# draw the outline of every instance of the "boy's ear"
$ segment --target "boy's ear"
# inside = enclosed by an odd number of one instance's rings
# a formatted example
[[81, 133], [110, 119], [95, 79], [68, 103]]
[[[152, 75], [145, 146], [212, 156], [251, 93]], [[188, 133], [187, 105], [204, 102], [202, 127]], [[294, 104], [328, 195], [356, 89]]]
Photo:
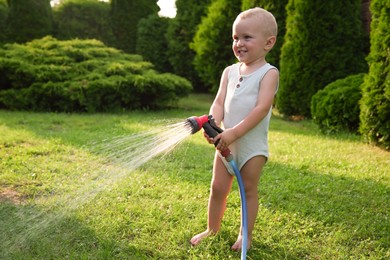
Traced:
[[267, 39], [265, 47], [266, 50], [271, 50], [275, 44], [276, 42], [276, 36], [271, 36]]

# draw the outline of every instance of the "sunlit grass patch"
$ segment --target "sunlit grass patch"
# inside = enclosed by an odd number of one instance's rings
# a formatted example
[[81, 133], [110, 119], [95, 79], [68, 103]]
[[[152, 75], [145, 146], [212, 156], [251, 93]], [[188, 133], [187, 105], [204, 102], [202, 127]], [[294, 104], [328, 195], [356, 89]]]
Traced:
[[[191, 116], [206, 113], [210, 100], [201, 96], [189, 97], [190, 110], [171, 110], [162, 112], [140, 111], [118, 114], [61, 114], [0, 111], [0, 225], [0, 259], [220, 259], [239, 258], [239, 254], [228, 249], [236, 239], [240, 220], [240, 200], [236, 182], [229, 197], [221, 232], [205, 241], [197, 247], [190, 246], [189, 239], [196, 233], [206, 229], [207, 208], [214, 150], [204, 139], [201, 133], [189, 136], [169, 153], [160, 155], [135, 168], [111, 161], [92, 149], [94, 144], [158, 129]], [[321, 134], [311, 121], [292, 122], [273, 116], [269, 136], [271, 155], [262, 175], [259, 186], [260, 206], [252, 247], [248, 254], [249, 259], [389, 259], [389, 215], [389, 153], [362, 142], [358, 136], [347, 134], [329, 136]], [[201, 109], [194, 107], [200, 103]]]

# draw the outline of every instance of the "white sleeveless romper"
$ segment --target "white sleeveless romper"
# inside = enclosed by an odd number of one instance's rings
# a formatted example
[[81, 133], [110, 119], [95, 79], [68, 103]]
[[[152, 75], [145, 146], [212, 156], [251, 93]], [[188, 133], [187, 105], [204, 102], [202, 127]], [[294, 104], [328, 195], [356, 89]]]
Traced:
[[[239, 69], [240, 67], [240, 63], [231, 65], [228, 75], [228, 83], [224, 106], [224, 113], [223, 124], [225, 129], [232, 128], [243, 120], [252, 110], [257, 105], [257, 101], [260, 88], [260, 83], [266, 73], [271, 69], [277, 69], [268, 63], [264, 65], [249, 75], [240, 75]], [[263, 155], [268, 159], [268, 132], [269, 124], [272, 112], [272, 107], [270, 107], [268, 114], [256, 126], [243, 136], [230, 145], [229, 148], [237, 165], [240, 170], [247, 161], [255, 156]], [[223, 161], [231, 175], [234, 173], [230, 165], [224, 159]], [[240, 87], [236, 87], [239, 83]]]

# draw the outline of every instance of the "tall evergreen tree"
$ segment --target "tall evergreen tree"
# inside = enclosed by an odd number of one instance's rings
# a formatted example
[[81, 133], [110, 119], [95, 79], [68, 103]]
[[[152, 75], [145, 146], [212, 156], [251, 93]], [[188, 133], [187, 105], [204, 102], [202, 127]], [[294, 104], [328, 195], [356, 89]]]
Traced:
[[372, 0], [370, 7], [372, 15], [371, 30], [371, 46], [368, 58], [369, 66], [369, 72], [362, 86], [362, 92], [360, 120], [360, 131], [365, 138], [371, 142], [384, 147], [385, 149], [390, 150], [390, 51], [390, 36], [389, 32], [390, 24], [390, 2], [387, 0]]
[[114, 35], [116, 39], [115, 47], [116, 47], [128, 53], [136, 53], [137, 32], [137, 28], [139, 20], [148, 16], [151, 14], [157, 13], [159, 9], [157, 5], [157, 0], [111, 0], [111, 18], [112, 28]]
[[53, 13], [56, 26], [56, 32], [55, 36], [59, 39], [71, 39], [75, 38], [86, 39], [97, 39], [109, 45], [114, 43], [114, 37], [112, 33], [109, 16], [110, 10], [109, 3], [103, 2], [96, 0], [68, 0], [61, 3], [57, 6], [53, 8]]
[[170, 63], [173, 68], [173, 72], [190, 80], [193, 84], [195, 91], [204, 91], [208, 89], [202, 84], [193, 64], [195, 53], [190, 47], [190, 44], [195, 36], [197, 25], [201, 22], [201, 17], [206, 15], [207, 8], [211, 0], [176, 0], [177, 13], [175, 18], [170, 21], [166, 36], [168, 43], [168, 50], [167, 50]]
[[234, 62], [235, 58], [232, 52], [232, 25], [236, 17], [241, 12], [241, 0], [217, 0], [212, 2], [207, 11], [207, 16], [203, 18], [196, 32], [192, 46], [196, 53], [194, 61], [195, 67], [205, 86], [208, 86], [211, 91], [216, 92], [219, 86], [220, 78], [224, 68]]
[[4, 33], [6, 30], [6, 21], [8, 14], [8, 8], [6, 0], [0, 0], [0, 32], [4, 32], [2, 33], [0, 33], [0, 43], [2, 43], [6, 41], [6, 34]]
[[53, 34], [53, 24], [52, 11], [50, 3], [50, 0], [7, 0], [9, 9], [8, 17], [6, 21], [7, 27], [7, 42], [16, 42], [21, 43], [45, 36]]
[[139, 23], [137, 35], [137, 41], [136, 50], [137, 54], [142, 55], [145, 60], [149, 61], [154, 64], [156, 70], [163, 72], [172, 72], [172, 68], [170, 65], [168, 58], [168, 51], [167, 53], [168, 44], [165, 37], [170, 19], [165, 17], [160, 17], [156, 14], [152, 14], [146, 18], [142, 18]]
[[281, 52], [280, 69], [281, 69], [280, 86], [276, 103], [279, 110], [286, 115], [298, 115], [310, 117], [310, 110], [311, 98], [316, 92], [335, 80], [346, 77], [348, 75], [367, 71], [367, 66], [365, 60], [365, 48], [366, 44], [361, 19], [361, 0], [350, 0], [346, 1], [332, 0], [325, 1], [319, 0], [290, 0], [287, 6], [286, 34]]
[[279, 68], [280, 53], [283, 42], [286, 29], [285, 30], [286, 16], [286, 6], [289, 0], [281, 0], [277, 1], [271, 0], [242, 0], [242, 9], [243, 11], [247, 9], [252, 8], [257, 6], [266, 9], [274, 15], [278, 25], [278, 31], [277, 40], [271, 52], [267, 56], [266, 61]]

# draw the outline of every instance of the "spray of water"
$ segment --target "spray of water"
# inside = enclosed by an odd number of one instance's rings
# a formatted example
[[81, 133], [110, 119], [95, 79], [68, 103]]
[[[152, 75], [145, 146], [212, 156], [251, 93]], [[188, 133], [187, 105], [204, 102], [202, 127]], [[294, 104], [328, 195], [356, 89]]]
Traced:
[[67, 193], [56, 197], [54, 201], [49, 208], [32, 211], [29, 213], [23, 212], [24, 216], [20, 216], [25, 224], [7, 232], [12, 233], [13, 239], [8, 239], [2, 233], [0, 241], [4, 248], [21, 247], [26, 244], [31, 240], [35, 240], [44, 235], [45, 231], [57, 224], [66, 217], [71, 215], [73, 212], [92, 200], [101, 192], [117, 183], [130, 173], [158, 155], [166, 155], [187, 137], [191, 134], [192, 128], [185, 122], [180, 122], [156, 127], [155, 129], [136, 134], [126, 135], [100, 141], [90, 145], [88, 149], [92, 151], [101, 160], [99, 164], [104, 165], [101, 170], [95, 173], [87, 174], [82, 179], [78, 179], [79, 186], [76, 190], [65, 192]]
[[122, 166], [128, 169], [135, 169], [142, 165], [157, 155], [162, 154], [160, 153], [166, 154], [176, 147], [175, 146], [191, 134], [191, 130], [184, 121], [179, 123], [172, 124], [165, 126], [158, 126], [153, 130], [138, 134], [119, 137], [96, 144], [94, 150], [105, 157], [108, 161]]

